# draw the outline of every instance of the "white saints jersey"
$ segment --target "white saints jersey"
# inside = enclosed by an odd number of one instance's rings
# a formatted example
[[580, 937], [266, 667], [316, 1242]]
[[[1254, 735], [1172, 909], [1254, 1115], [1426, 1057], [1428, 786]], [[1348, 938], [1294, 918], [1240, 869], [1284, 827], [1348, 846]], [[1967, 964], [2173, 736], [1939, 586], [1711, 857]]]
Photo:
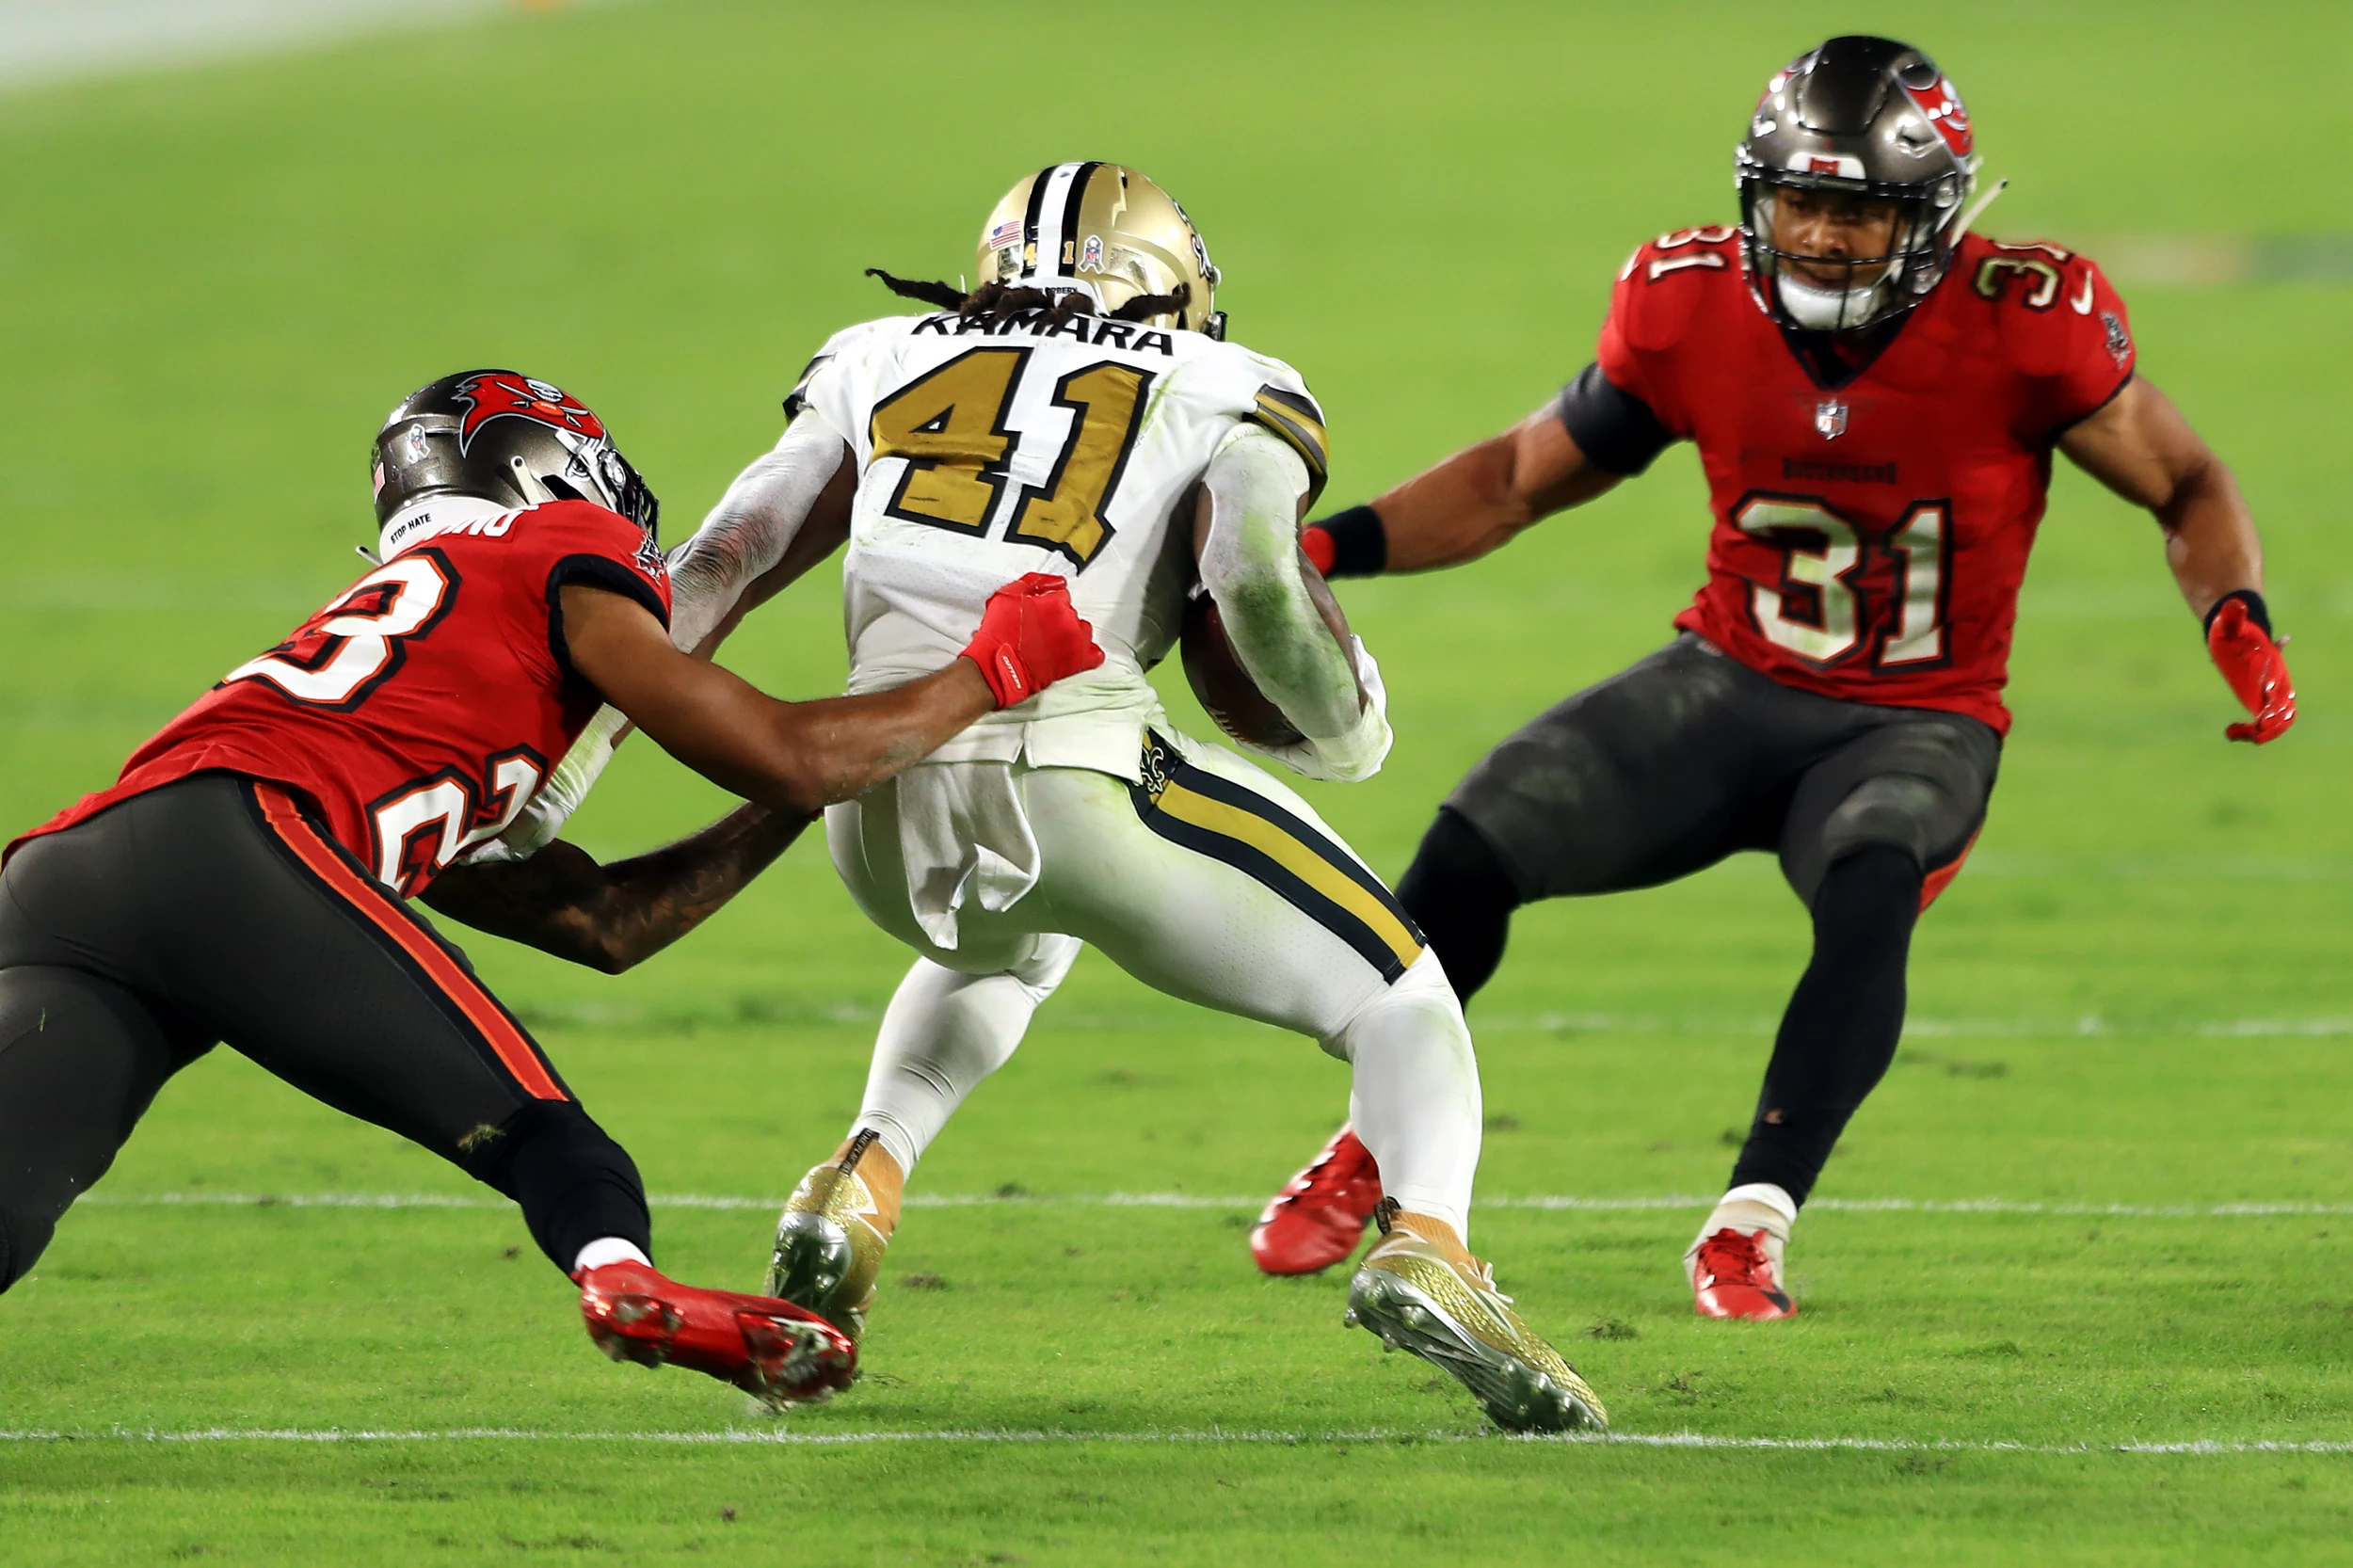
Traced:
[[1193, 568], [1192, 495], [1218, 444], [1241, 422], [1257, 422], [1293, 446], [1319, 489], [1327, 466], [1323, 417], [1298, 375], [1281, 362], [1200, 334], [1080, 316], [1044, 332], [1044, 312], [1026, 312], [991, 327], [946, 313], [879, 319], [836, 334], [806, 373], [787, 410], [824, 421], [850, 446], [859, 475], [843, 584], [854, 693], [889, 688], [946, 665], [974, 635], [988, 595], [1026, 572], [1060, 573], [1107, 656], [1100, 669], [1058, 683], [1029, 702], [984, 719], [939, 756], [1096, 767], [1135, 777], [1140, 725], [1159, 705], [1144, 674], [1174, 643]]

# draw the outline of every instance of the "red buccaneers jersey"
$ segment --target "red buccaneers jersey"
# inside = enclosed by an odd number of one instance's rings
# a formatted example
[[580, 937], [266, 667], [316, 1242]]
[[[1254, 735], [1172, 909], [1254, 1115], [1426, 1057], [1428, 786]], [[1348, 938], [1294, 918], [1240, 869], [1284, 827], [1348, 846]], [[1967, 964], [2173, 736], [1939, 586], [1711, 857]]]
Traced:
[[1746, 664], [1785, 683], [1843, 699], [1963, 712], [2006, 732], [2009, 718], [2002, 700], [2019, 585], [2046, 499], [2053, 443], [2065, 429], [2111, 399], [2132, 375], [2135, 354], [2122, 302], [2091, 262], [2059, 247], [1964, 237], [1942, 283], [1908, 314], [1880, 355], [1844, 384], [1817, 378], [1751, 294], [1737, 230], [1714, 227], [1670, 235], [1639, 249], [1621, 275], [1600, 340], [1599, 369], [1612, 385], [1643, 400], [1670, 434], [1697, 442], [1714, 513], [1706, 584], [1674, 624], [1703, 635]]
[[661, 553], [642, 528], [586, 501], [559, 501], [519, 511], [474, 517], [421, 539], [360, 579], [279, 645], [239, 667], [132, 755], [115, 787], [88, 796], [26, 838], [68, 827], [122, 799], [201, 771], [227, 771], [284, 785], [308, 798], [335, 838], [398, 894], [412, 895], [468, 850], [505, 829], [598, 709], [600, 696], [569, 671], [556, 603], [559, 586], [576, 581], [624, 593], [667, 622], [670, 590]]

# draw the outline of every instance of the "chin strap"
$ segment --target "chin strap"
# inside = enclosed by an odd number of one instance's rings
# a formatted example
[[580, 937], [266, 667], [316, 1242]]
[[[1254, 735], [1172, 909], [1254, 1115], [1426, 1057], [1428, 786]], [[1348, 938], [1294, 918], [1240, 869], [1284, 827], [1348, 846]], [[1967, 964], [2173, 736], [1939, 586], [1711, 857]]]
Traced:
[[1965, 209], [1956, 223], [1952, 234], [1952, 243], [1957, 247], [1961, 239], [1986, 209], [2008, 189], [2009, 181], [2005, 178], [1997, 181]]

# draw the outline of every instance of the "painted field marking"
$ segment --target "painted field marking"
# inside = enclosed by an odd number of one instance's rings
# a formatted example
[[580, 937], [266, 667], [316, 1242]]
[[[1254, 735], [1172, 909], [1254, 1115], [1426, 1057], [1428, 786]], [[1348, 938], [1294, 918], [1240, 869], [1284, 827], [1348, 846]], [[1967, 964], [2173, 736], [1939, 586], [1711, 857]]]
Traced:
[[1575, 1446], [1721, 1450], [1898, 1453], [1974, 1453], [2064, 1456], [2102, 1454], [2206, 1457], [2272, 1454], [2353, 1455], [2353, 1441], [2292, 1442], [2218, 1439], [2032, 1444], [2002, 1440], [1735, 1436], [1694, 1432], [1528, 1434], [1386, 1430], [1305, 1432], [1230, 1430], [1107, 1431], [964, 1430], [815, 1432], [776, 1430], [554, 1432], [506, 1428], [468, 1428], [418, 1431], [361, 1429], [200, 1429], [171, 1431], [118, 1427], [102, 1431], [0, 1430], [0, 1444], [120, 1443], [443, 1444], [481, 1442], [612, 1443], [688, 1446], [837, 1447], [910, 1443], [1193, 1445], [1456, 1444], [1499, 1441]]
[[[1813, 1211], [2220, 1219], [2353, 1215], [2353, 1203], [2268, 1202], [2158, 1205], [2000, 1199], [1920, 1200], [1904, 1198], [1834, 1199], [1810, 1199], [1807, 1208]], [[136, 1208], [163, 1207], [504, 1210], [514, 1207], [504, 1197], [430, 1193], [314, 1193], [168, 1192], [116, 1196], [97, 1192], [78, 1200], [83, 1205]], [[1114, 1193], [1064, 1195], [909, 1194], [904, 1206], [912, 1208], [952, 1208], [990, 1207], [1157, 1208], [1186, 1209], [1256, 1209], [1263, 1197], [1206, 1195], [1177, 1192]], [[1717, 1200], [1709, 1194], [1645, 1196], [1529, 1195], [1479, 1199], [1475, 1208], [1598, 1212], [1708, 1209]], [[656, 1208], [780, 1211], [785, 1197], [727, 1194], [655, 1194], [648, 1201]]]
[[[2146, 1019], [2114, 1018], [2093, 1013], [2070, 1016], [2006, 1017], [1912, 1016], [1903, 1027], [1905, 1043], [1934, 1039], [2052, 1039], [2115, 1036], [2143, 1039], [2316, 1039], [2353, 1036], [2353, 1016]], [[674, 1010], [630, 1002], [519, 1004], [518, 1015], [528, 1028], [766, 1029], [822, 1026], [874, 1026], [883, 1015], [879, 1005], [855, 1000], [807, 1002], [746, 997], [730, 1009]], [[1529, 1032], [1661, 1035], [1674, 1037], [1773, 1036], [1781, 1023], [1777, 1014], [1663, 1015], [1547, 1011], [1525, 1014], [1481, 1014], [1478, 1033]], [[1047, 1016], [1034, 1027], [1064, 1032], [1122, 1033], [1198, 1027], [1189, 1010], [1172, 1008], [1162, 1011], [1055, 1013]], [[2341, 875], [2353, 879], [2353, 861]], [[616, 845], [610, 853], [618, 857], [627, 849]]]

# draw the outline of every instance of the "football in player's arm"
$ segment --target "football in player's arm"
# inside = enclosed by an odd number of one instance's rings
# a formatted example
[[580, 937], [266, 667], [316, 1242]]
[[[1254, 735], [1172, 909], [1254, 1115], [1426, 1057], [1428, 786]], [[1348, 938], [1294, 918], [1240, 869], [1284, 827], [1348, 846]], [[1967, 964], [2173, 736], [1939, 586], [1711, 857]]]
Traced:
[[[785, 703], [673, 647], [655, 501], [590, 410], [550, 384], [500, 370], [443, 377], [399, 405], [376, 440], [377, 566], [281, 643], [242, 664], [133, 755], [118, 781], [8, 845], [0, 882], [0, 1291], [29, 1272], [73, 1199], [100, 1177], [164, 1080], [220, 1042], [340, 1109], [407, 1136], [519, 1202], [535, 1240], [580, 1287], [590, 1335], [615, 1357], [694, 1367], [774, 1400], [810, 1397], [848, 1382], [855, 1343], [817, 1315], [780, 1300], [695, 1289], [655, 1272], [644, 1191], [632, 1160], [583, 1110], [532, 1038], [406, 901], [421, 897], [461, 919], [606, 970], [625, 968], [692, 927], [767, 865], [817, 812], [916, 761], [978, 717], [1102, 660], [1059, 579], [1029, 578], [997, 590], [961, 652], [888, 693]], [[754, 803], [679, 845], [606, 868], [567, 845], [518, 865], [496, 845], [603, 701], [611, 703], [680, 760]]]
[[[1714, 513], [1705, 581], [1668, 648], [1532, 721], [1483, 760], [1443, 805], [1399, 891], [1466, 999], [1500, 962], [1512, 911], [1530, 900], [1657, 885], [1743, 849], [1774, 851], [1815, 923], [1814, 957], [1790, 1000], [1732, 1185], [1685, 1257], [1696, 1310], [1716, 1317], [1787, 1317], [1782, 1261], [1793, 1221], [1845, 1124], [1885, 1070], [1901, 1030], [1909, 939], [1916, 917], [1958, 871], [1982, 823], [2009, 715], [2000, 699], [2017, 597], [2056, 449], [2160, 524], [2168, 563], [2225, 680], [2249, 714], [2226, 734], [2263, 744], [2295, 722], [2295, 694], [2268, 618], [2256, 531], [2233, 476], [2159, 389], [2139, 374], [2123, 304], [2091, 261], [2056, 244], [1994, 242], [1967, 232], [1977, 160], [1966, 110], [1949, 81], [1919, 51], [1881, 38], [1830, 40], [1771, 78], [1738, 151], [1741, 224], [1678, 231], [1639, 248], [1620, 274], [1594, 362], [1537, 413], [1376, 498], [1308, 527], [1303, 547], [1333, 577], [1441, 568], [1486, 555], [1541, 519], [1597, 498], [1681, 439], [1696, 442]], [[1347, 1130], [1271, 1205], [1252, 1240], [1263, 1268], [1302, 1272], [1345, 1257], [1381, 1185]]]

